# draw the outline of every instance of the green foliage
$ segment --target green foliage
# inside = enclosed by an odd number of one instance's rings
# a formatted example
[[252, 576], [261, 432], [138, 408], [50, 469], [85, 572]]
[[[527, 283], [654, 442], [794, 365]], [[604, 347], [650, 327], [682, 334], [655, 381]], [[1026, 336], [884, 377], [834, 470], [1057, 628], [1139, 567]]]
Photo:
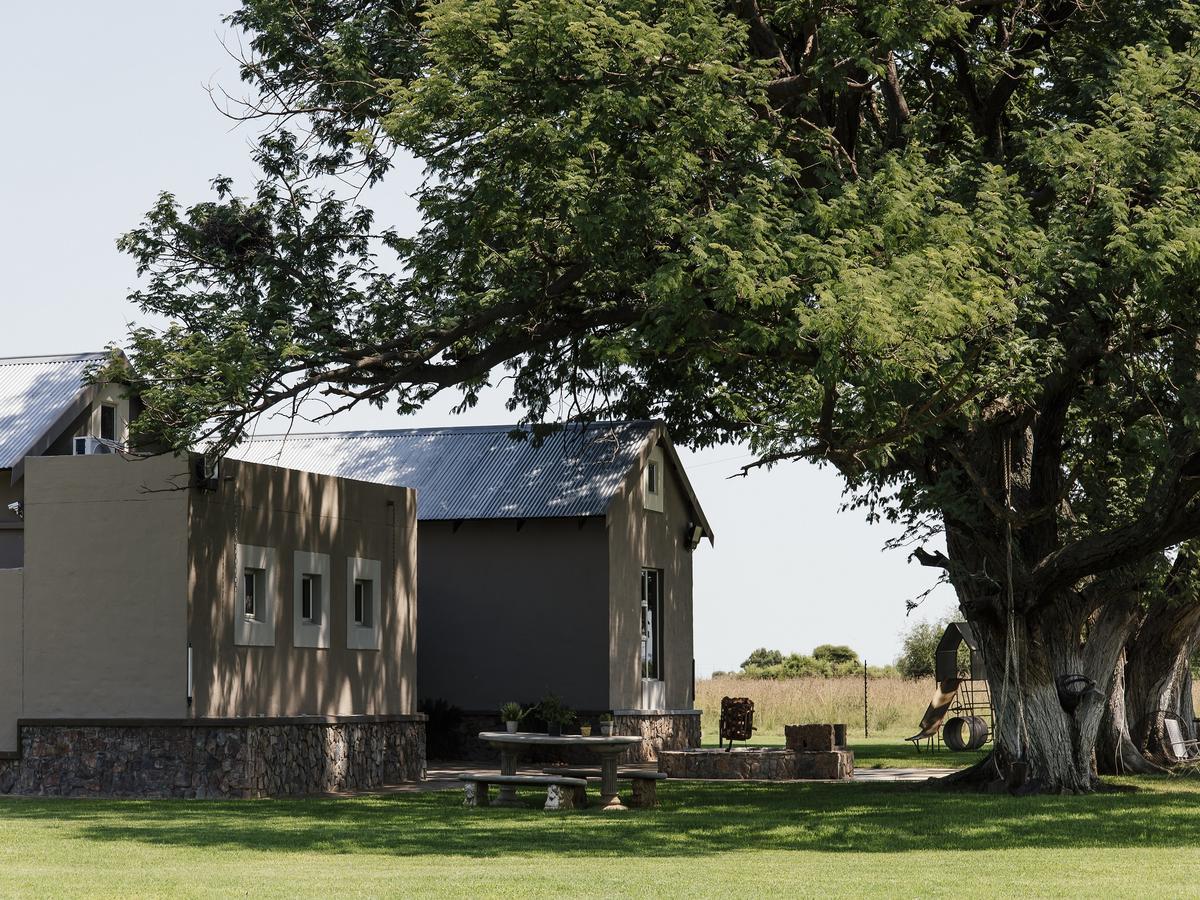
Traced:
[[935, 660], [936, 648], [945, 630], [946, 620], [936, 622], [919, 621], [915, 623], [904, 633], [901, 651], [896, 661], [896, 667], [902, 676], [909, 679], [918, 679], [933, 678], [935, 670]]
[[507, 722], [518, 722], [524, 717], [525, 713], [520, 704], [510, 700], [501, 706], [499, 712], [501, 720]]
[[784, 660], [783, 652], [776, 650], [769, 650], [765, 648], [759, 648], [751, 652], [749, 656], [742, 664], [743, 669], [763, 667], [782, 664]]
[[[816, 676], [827, 678], [861, 674], [861, 662], [857, 653], [846, 645], [819, 645], [811, 655], [793, 653], [785, 656], [781, 651], [762, 648], [753, 651], [742, 665], [741, 674], [751, 678], [782, 679]], [[872, 667], [869, 672], [874, 676], [884, 677], [889, 673], [890, 667]], [[713, 673], [715, 677], [726, 673]]]
[[815, 647], [811, 656], [818, 661], [825, 661], [835, 666], [859, 665], [859, 655], [850, 647], [843, 645], [824, 644]]
[[539, 718], [549, 725], [568, 725], [576, 719], [576, 713], [564, 704], [560, 697], [555, 694], [551, 693], [544, 696], [536, 707]]

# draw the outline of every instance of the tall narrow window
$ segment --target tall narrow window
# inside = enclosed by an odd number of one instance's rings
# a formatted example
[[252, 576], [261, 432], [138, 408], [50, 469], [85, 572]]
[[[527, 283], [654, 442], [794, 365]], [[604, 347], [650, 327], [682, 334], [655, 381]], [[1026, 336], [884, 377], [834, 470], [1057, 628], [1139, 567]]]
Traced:
[[301, 581], [301, 617], [305, 623], [313, 623], [316, 619], [316, 610], [319, 603], [319, 576], [314, 574], [303, 574]]
[[664, 512], [664, 468], [663, 449], [657, 446], [652, 449], [643, 471], [643, 497], [645, 509], [658, 512]]
[[115, 442], [117, 440], [116, 429], [116, 407], [111, 405], [101, 405], [99, 412], [99, 420], [100, 424], [99, 431], [99, 437], [104, 440]]
[[641, 663], [642, 677], [646, 679], [663, 680], [663, 570], [647, 568], [642, 570], [641, 583]]
[[256, 620], [260, 618], [260, 609], [259, 605], [263, 578], [263, 570], [250, 568], [246, 568], [243, 573], [244, 603], [243, 613], [246, 619]]
[[372, 581], [367, 579], [356, 579], [354, 583], [354, 611], [353, 616], [354, 624], [366, 627], [372, 627]]

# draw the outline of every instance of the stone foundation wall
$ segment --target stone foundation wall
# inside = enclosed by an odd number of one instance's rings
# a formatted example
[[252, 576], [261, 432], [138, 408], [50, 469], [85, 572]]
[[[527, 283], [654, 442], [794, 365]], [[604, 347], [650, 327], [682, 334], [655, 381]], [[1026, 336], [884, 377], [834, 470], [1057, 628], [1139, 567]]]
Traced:
[[671, 711], [667, 712], [619, 712], [614, 715], [614, 734], [642, 736], [642, 744], [632, 748], [622, 756], [621, 762], [657, 762], [661, 751], [680, 751], [701, 747], [701, 716], [699, 711]]
[[839, 780], [852, 778], [854, 769], [854, 753], [844, 749], [828, 751], [796, 751], [784, 749], [766, 749], [737, 748], [729, 752], [715, 749], [683, 751], [663, 751], [658, 758], [659, 770], [672, 778], [728, 780], [761, 780], [778, 781], [812, 779], [825, 780]]
[[368, 790], [394, 783], [422, 779], [425, 768], [425, 741], [423, 716], [348, 719], [197, 720], [128, 723], [117, 721], [99, 723], [21, 722], [21, 759], [0, 761], [0, 793], [49, 796], [96, 796], [162, 798], [238, 798], [298, 795], [349, 790]]

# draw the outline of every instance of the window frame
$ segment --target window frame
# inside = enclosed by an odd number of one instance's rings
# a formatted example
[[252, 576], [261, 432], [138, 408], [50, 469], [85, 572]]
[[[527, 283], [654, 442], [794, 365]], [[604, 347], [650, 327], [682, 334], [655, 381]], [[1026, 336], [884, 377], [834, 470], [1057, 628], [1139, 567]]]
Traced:
[[[366, 650], [381, 650], [381, 624], [384, 596], [382, 578], [382, 566], [380, 560], [352, 557], [347, 559], [346, 588], [345, 592], [347, 633], [347, 649]], [[369, 610], [364, 610], [365, 623], [356, 621], [355, 610], [356, 587], [359, 581], [371, 583], [368, 600]]]
[[[108, 441], [116, 443], [118, 439], [118, 421], [119, 411], [117, 405], [109, 403], [101, 403], [99, 406], [98, 417], [97, 436], [102, 440]], [[105, 434], [105, 413], [109, 413], [111, 417], [111, 434]]]
[[[664, 628], [663, 624], [665, 603], [664, 569], [652, 567], [642, 567], [640, 579], [640, 611], [639, 674], [644, 681], [665, 681], [664, 640]], [[650, 662], [653, 668], [648, 670], [647, 647], [647, 621], [650, 621], [650, 640], [652, 644]], [[654, 585], [654, 595], [650, 597], [649, 586], [652, 580]]]
[[[274, 646], [276, 610], [279, 602], [278, 575], [275, 548], [238, 544], [235, 549], [237, 580], [234, 587], [234, 644], [241, 646]], [[252, 571], [256, 573], [254, 579], [254, 611], [252, 616], [246, 615], [246, 575]]]
[[[643, 506], [647, 511], [664, 512], [665, 478], [665, 464], [662, 446], [656, 445], [651, 452], [642, 473]], [[655, 483], [651, 485], [652, 478]]]
[[[293, 646], [300, 648], [329, 649], [331, 642], [331, 562], [328, 554], [297, 550], [293, 552]], [[306, 576], [316, 577], [317, 594], [314, 598], [314, 618], [310, 621], [303, 618], [303, 591]]]

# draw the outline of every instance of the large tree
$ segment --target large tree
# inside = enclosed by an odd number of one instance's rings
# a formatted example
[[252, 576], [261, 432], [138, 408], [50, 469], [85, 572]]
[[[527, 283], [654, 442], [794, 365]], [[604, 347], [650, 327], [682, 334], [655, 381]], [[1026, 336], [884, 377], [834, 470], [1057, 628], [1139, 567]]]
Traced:
[[[147, 408], [142, 430], [177, 446], [207, 435], [220, 450], [265, 410], [371, 402], [411, 409], [449, 385], [473, 397], [498, 366], [509, 368], [512, 401], [538, 420], [550, 415], [663, 415], [683, 441], [749, 440], [765, 464], [802, 456], [837, 466], [869, 513], [906, 521], [914, 538], [944, 531], [949, 552], [916, 554], [947, 573], [988, 657], [999, 722], [995, 765], [1047, 790], [1086, 791], [1106, 693], [1150, 576], [1165, 550], [1200, 532], [1196, 277], [1200, 240], [1200, 98], [1196, 15], [1190, 3], [1050, 0], [864, 0], [854, 3], [687, 0], [440, 0], [423, 5], [379, 0], [247, 0], [232, 20], [251, 34], [244, 74], [258, 95], [247, 115], [276, 122], [258, 150], [264, 177], [246, 199], [220, 179], [215, 200], [184, 209], [168, 194], [123, 242], [149, 280], [135, 300], [173, 325], [132, 333], [134, 376]], [[428, 177], [415, 194], [424, 220], [416, 235], [392, 235], [325, 184], [351, 173], [384, 190], [395, 152], [423, 159]]]

